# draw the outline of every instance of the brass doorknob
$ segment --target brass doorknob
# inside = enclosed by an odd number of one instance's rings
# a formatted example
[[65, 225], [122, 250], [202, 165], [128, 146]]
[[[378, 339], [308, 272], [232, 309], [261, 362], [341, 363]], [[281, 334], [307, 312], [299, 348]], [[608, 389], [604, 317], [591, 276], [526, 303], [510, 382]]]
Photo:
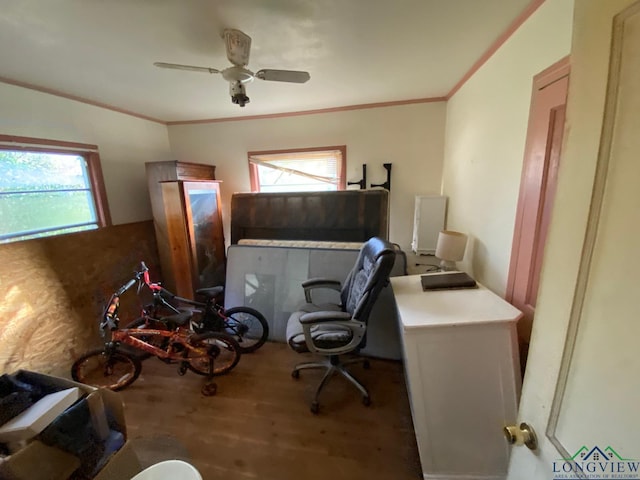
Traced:
[[512, 425], [503, 427], [503, 432], [507, 441], [511, 445], [518, 445], [516, 446], [524, 445], [532, 450], [536, 450], [538, 446], [537, 437], [533, 428], [528, 424], [523, 422], [518, 426]]

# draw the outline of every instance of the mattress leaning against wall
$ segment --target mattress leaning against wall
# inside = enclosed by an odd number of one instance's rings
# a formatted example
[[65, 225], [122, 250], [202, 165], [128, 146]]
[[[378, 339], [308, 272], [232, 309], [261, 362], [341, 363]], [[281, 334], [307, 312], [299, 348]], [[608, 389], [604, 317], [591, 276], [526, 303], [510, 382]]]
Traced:
[[[355, 263], [359, 249], [345, 248], [237, 245], [230, 245], [227, 254], [227, 271], [225, 301], [226, 308], [243, 305], [255, 308], [266, 316], [270, 329], [270, 341], [286, 342], [285, 334], [287, 321], [291, 313], [305, 301], [301, 283], [308, 278], [321, 277], [343, 281]], [[371, 313], [368, 325], [367, 344], [361, 353], [372, 357], [398, 360], [402, 358], [398, 319], [392, 290], [388, 285], [382, 291]], [[406, 256], [402, 253], [397, 256], [391, 276], [405, 275], [406, 271]], [[329, 291], [314, 292], [315, 302], [338, 302], [338, 293]]]

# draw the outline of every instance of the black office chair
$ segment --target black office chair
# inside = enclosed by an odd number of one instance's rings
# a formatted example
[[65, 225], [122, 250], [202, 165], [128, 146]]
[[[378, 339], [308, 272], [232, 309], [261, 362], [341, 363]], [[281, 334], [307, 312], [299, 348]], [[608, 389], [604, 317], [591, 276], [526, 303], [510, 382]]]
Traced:
[[[334, 372], [339, 373], [352, 383], [363, 395], [363, 403], [368, 406], [370, 402], [370, 396], [365, 387], [345, 369], [345, 366], [358, 362], [363, 362], [366, 369], [369, 361], [359, 357], [341, 361], [339, 355], [356, 353], [365, 346], [368, 317], [383, 287], [388, 284], [396, 253], [396, 246], [374, 236], [362, 246], [355, 265], [342, 285], [339, 281], [322, 278], [310, 279], [302, 283], [307, 303], [291, 314], [287, 324], [286, 335], [290, 346], [299, 353], [310, 352], [329, 357], [321, 362], [307, 362], [296, 365], [292, 373], [293, 378], [299, 378], [300, 369], [326, 368], [325, 374], [316, 391], [311, 407], [312, 413], [317, 413], [319, 409], [318, 396]], [[340, 292], [340, 304], [330, 304], [316, 305], [312, 303], [312, 291], [318, 288], [329, 288]]]

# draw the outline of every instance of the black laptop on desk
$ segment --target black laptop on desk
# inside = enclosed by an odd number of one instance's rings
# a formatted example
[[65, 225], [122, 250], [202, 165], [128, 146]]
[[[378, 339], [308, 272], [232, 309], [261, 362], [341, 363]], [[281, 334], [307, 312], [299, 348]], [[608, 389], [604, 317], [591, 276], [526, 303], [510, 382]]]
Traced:
[[444, 273], [439, 273], [424, 275], [421, 276], [421, 282], [423, 291], [470, 288], [477, 288], [477, 284], [474, 279], [464, 272], [442, 272]]

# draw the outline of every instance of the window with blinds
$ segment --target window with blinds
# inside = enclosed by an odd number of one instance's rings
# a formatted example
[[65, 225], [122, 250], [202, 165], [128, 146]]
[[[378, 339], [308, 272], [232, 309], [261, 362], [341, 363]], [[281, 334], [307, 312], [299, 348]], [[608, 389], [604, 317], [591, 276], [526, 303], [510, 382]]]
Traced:
[[333, 146], [295, 150], [277, 151], [248, 152], [252, 192], [259, 192], [331, 191], [345, 189], [346, 146]]

